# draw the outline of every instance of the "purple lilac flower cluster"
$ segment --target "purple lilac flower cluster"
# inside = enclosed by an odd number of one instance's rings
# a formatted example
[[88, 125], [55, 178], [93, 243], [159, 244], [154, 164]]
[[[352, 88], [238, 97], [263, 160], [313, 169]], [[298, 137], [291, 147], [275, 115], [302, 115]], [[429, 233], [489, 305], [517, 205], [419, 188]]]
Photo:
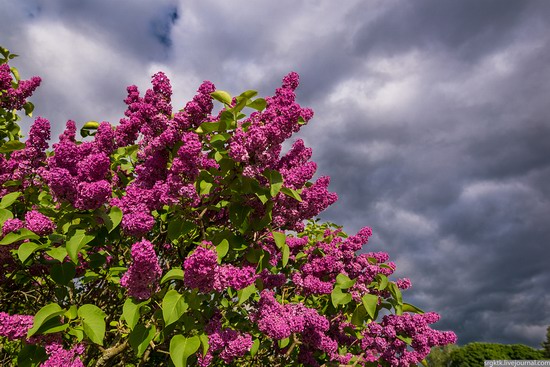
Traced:
[[287, 338], [294, 334], [300, 334], [302, 346], [301, 350], [305, 353], [318, 350], [326, 353], [330, 356], [331, 360], [340, 360], [338, 353], [338, 343], [328, 335], [330, 324], [328, 319], [321, 315], [315, 310], [307, 307], [300, 303], [290, 303], [283, 305], [276, 300], [272, 291], [265, 290], [261, 292], [261, 296], [257, 306], [257, 312], [251, 316], [251, 321], [257, 323], [259, 330], [269, 337], [275, 340], [279, 340]]
[[146, 240], [135, 243], [132, 247], [132, 255], [133, 263], [121, 279], [120, 284], [128, 290], [129, 295], [139, 300], [147, 299], [158, 290], [158, 282], [162, 274], [162, 271], [159, 265], [156, 253], [155, 252], [152, 243]]
[[[19, 181], [24, 188], [40, 183], [37, 176], [42, 164], [46, 157], [46, 151], [50, 137], [50, 124], [48, 120], [38, 117], [31, 127], [24, 149], [12, 152], [8, 160], [2, 155], [0, 162], [0, 183], [3, 184], [8, 181]], [[7, 187], [0, 190], [1, 196], [10, 192]]]
[[16, 218], [8, 219], [3, 223], [2, 228], [2, 235], [4, 236], [9, 233], [13, 232], [26, 228], [35, 233], [41, 236], [47, 236], [55, 231], [56, 227], [52, 220], [48, 217], [41, 213], [36, 210], [31, 210], [25, 214], [25, 221]]
[[17, 231], [21, 229], [25, 226], [25, 223], [19, 219], [15, 218], [11, 219], [7, 219], [3, 224], [2, 229], [2, 235], [4, 236], [8, 234], [9, 233]]
[[84, 365], [79, 357], [81, 355], [84, 353], [84, 347], [81, 343], [68, 350], [64, 349], [60, 343], [51, 343], [45, 347], [47, 353], [49, 357], [45, 362], [40, 365], [42, 367], [84, 367]]
[[214, 290], [220, 292], [230, 287], [239, 290], [244, 288], [253, 283], [257, 277], [254, 267], [246, 265], [242, 267], [238, 267], [230, 264], [220, 265], [217, 262], [217, 254], [215, 250], [211, 248], [212, 244], [206, 241], [189, 256], [185, 259], [184, 264], [185, 275], [184, 282], [187, 287], [192, 288], [196, 288], [200, 291], [205, 293]]
[[18, 82], [18, 85], [15, 89], [12, 84], [14, 80], [13, 79], [10, 68], [8, 64], [0, 64], [0, 91], [3, 91], [0, 95], [0, 108], [8, 110], [21, 110], [28, 99], [40, 84], [41, 80], [39, 77], [35, 76], [28, 80], [22, 80]]
[[209, 349], [205, 355], [198, 354], [198, 367], [206, 367], [210, 365], [216, 353], [225, 363], [230, 364], [237, 358], [242, 357], [245, 353], [249, 351], [253, 343], [251, 334], [241, 333], [235, 330], [227, 328], [222, 328], [220, 315], [218, 314], [209, 322], [205, 329], [208, 336]]
[[56, 227], [50, 218], [35, 210], [31, 210], [25, 214], [25, 227], [31, 231], [41, 236], [46, 236], [54, 232]]
[[10, 315], [4, 312], [0, 312], [0, 336], [5, 337], [9, 340], [14, 340], [18, 339], [25, 338], [29, 329], [31, 328], [33, 324], [34, 316], [26, 315]]
[[[410, 366], [415, 365], [422, 361], [429, 353], [432, 347], [456, 343], [457, 338], [453, 332], [442, 332], [430, 328], [428, 324], [433, 324], [439, 320], [439, 315], [433, 312], [429, 312], [424, 314], [414, 314], [388, 315], [384, 316], [381, 323], [373, 322], [368, 325], [362, 333], [361, 346], [365, 352], [364, 356], [365, 360], [370, 362], [382, 360], [386, 362], [391, 366]], [[410, 338], [412, 350], [408, 349], [404, 338]]]
[[50, 188], [56, 199], [60, 201], [67, 200], [76, 208], [82, 210], [94, 210], [105, 204], [112, 194], [112, 187], [108, 180], [111, 176], [109, 156], [114, 148], [114, 132], [109, 123], [104, 122], [99, 125], [94, 141], [77, 144], [76, 139], [76, 126], [74, 121], [68, 121], [65, 130], [59, 137], [59, 142], [53, 145], [54, 155], [47, 159], [48, 168], [41, 173]]
[[[135, 179], [126, 189], [126, 195], [112, 200], [110, 204], [118, 206], [123, 210], [124, 216], [122, 224], [125, 233], [138, 237], [143, 235], [151, 230], [155, 222], [150, 212], [166, 205], [182, 203], [192, 206], [198, 205], [200, 200], [194, 184], [201, 168], [216, 167], [215, 161], [209, 159], [202, 151], [202, 145], [197, 134], [189, 129], [197, 126], [208, 118], [213, 106], [210, 94], [216, 89], [211, 82], [204, 82], [191, 102], [181, 111], [172, 116], [171, 97], [171, 88], [169, 80], [163, 73], [158, 73], [153, 76], [152, 82], [153, 88], [146, 91], [145, 96], [141, 98], [137, 87], [131, 85], [128, 89], [126, 118], [122, 119], [115, 132], [116, 144], [120, 147], [134, 144], [140, 132], [144, 138], [139, 142], [138, 163], [134, 171]], [[181, 144], [168, 169], [169, 153], [177, 144]]]
[[[54, 223], [46, 216], [35, 210], [31, 210], [25, 214], [25, 221], [15, 218], [6, 220], [2, 226], [2, 236], [5, 236], [10, 233], [26, 228], [41, 236], [46, 236], [52, 233], [56, 228]], [[19, 247], [20, 244], [29, 240], [23, 240], [7, 245], [0, 246], [0, 269], [2, 270], [0, 273], [0, 280], [5, 279], [5, 274], [10, 273], [17, 268], [18, 262], [11, 252]], [[37, 264], [33, 264], [33, 270], [38, 270], [41, 266]]]
[[314, 162], [309, 162], [311, 155], [311, 149], [305, 147], [302, 140], [297, 140], [290, 151], [283, 157], [279, 158], [282, 148], [282, 143], [295, 133], [313, 117], [313, 111], [308, 108], [303, 108], [294, 101], [296, 97], [294, 91], [299, 83], [299, 75], [292, 72], [283, 78], [282, 87], [277, 89], [275, 96], [266, 99], [267, 105], [265, 111], [252, 113], [249, 118], [242, 121], [233, 135], [229, 147], [229, 155], [235, 160], [245, 164], [243, 175], [257, 178], [262, 181], [262, 175], [266, 169], [278, 170], [284, 178], [284, 186], [291, 189], [302, 189], [301, 195], [302, 201], [298, 201], [281, 193], [276, 196], [273, 212], [273, 223], [275, 227], [300, 231], [304, 228], [303, 220], [314, 217], [337, 200], [337, 195], [328, 191], [329, 177], [320, 177], [311, 187], [304, 187], [305, 183], [313, 177], [317, 167]]

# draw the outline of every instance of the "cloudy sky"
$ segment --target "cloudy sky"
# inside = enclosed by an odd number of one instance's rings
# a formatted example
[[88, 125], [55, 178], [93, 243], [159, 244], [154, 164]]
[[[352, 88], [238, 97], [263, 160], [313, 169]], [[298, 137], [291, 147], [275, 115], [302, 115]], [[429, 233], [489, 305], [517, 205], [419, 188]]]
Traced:
[[41, 75], [43, 83], [33, 100], [37, 106], [35, 114], [50, 118], [57, 136], [67, 119], [118, 122], [124, 110], [125, 86], [136, 83], [144, 91], [153, 72], [164, 70], [173, 82], [177, 108], [181, 108], [205, 78], [235, 95], [249, 88], [269, 96], [285, 74], [293, 70], [300, 74], [299, 102], [316, 110], [315, 117], [299, 135], [313, 148], [320, 174], [332, 176], [331, 187], [341, 199], [320, 217], [344, 225], [349, 233], [369, 224], [376, 232], [369, 248], [388, 251], [398, 266], [398, 275], [411, 277], [413, 288], [404, 294], [407, 301], [443, 314], [436, 328], [456, 330], [461, 344], [473, 341], [521, 343], [539, 347], [550, 320], [550, 1], [452, 0], [245, 1], [29, 0], [0, 0], [0, 44], [21, 55], [16, 64], [24, 76]]

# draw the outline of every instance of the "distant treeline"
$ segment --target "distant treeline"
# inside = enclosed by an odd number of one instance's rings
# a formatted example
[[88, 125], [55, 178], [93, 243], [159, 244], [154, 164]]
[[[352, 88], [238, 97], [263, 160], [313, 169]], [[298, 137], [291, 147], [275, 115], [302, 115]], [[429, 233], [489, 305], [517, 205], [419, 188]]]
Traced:
[[443, 348], [434, 348], [427, 359], [428, 367], [479, 367], [484, 365], [484, 360], [535, 360], [550, 359], [550, 356], [546, 355], [545, 349], [538, 350], [525, 345], [517, 344], [510, 345], [490, 343], [484, 343], [474, 342], [461, 347], [454, 345], [450, 345]]

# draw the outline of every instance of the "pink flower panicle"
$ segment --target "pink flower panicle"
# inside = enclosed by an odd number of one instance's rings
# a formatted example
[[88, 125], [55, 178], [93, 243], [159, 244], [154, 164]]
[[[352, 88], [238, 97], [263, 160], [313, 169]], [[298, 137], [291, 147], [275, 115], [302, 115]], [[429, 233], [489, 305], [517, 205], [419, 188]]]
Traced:
[[0, 108], [8, 110], [21, 110], [27, 101], [25, 100], [31, 96], [41, 83], [41, 79], [39, 77], [35, 76], [28, 80], [20, 80], [16, 89], [12, 85], [13, 79], [10, 68], [8, 64], [2, 64], [0, 67], [0, 90], [6, 91], [0, 96]]
[[68, 350], [64, 349], [62, 345], [58, 343], [51, 343], [45, 347], [47, 353], [49, 357], [40, 367], [84, 367], [84, 365], [79, 357], [81, 355], [84, 353], [84, 347], [81, 343]]
[[46, 236], [54, 232], [56, 227], [52, 220], [39, 212], [35, 210], [30, 210], [32, 211], [27, 212], [25, 216], [25, 227], [31, 231], [41, 236]]
[[17, 231], [23, 228], [24, 226], [24, 222], [16, 218], [12, 219], [7, 219], [4, 223], [2, 227], [2, 235], [4, 236], [8, 234], [9, 233]]
[[152, 294], [158, 290], [158, 282], [162, 274], [162, 271], [159, 265], [156, 253], [155, 252], [152, 243], [146, 240], [135, 243], [132, 247], [132, 257], [133, 261], [127, 272], [122, 277], [120, 284], [127, 289], [130, 296], [140, 300], [144, 300], [150, 298]]
[[259, 330], [272, 339], [279, 340], [287, 338], [293, 333], [301, 334], [302, 344], [301, 348], [320, 351], [328, 354], [331, 360], [336, 360], [339, 358], [338, 351], [338, 343], [328, 335], [330, 325], [328, 320], [314, 309], [309, 308], [300, 303], [282, 305], [275, 299], [274, 294], [270, 291], [262, 291], [256, 314], [252, 314], [252, 321], [257, 323]]
[[251, 334], [241, 333], [235, 330], [227, 328], [222, 328], [219, 315], [213, 318], [205, 328], [208, 336], [209, 348], [207, 353], [204, 357], [201, 352], [198, 357], [198, 366], [203, 367], [209, 366], [212, 361], [215, 353], [226, 363], [228, 364], [232, 363], [234, 359], [244, 356], [250, 349], [253, 343]]
[[[416, 365], [428, 355], [432, 347], [456, 343], [456, 335], [451, 331], [442, 332], [430, 328], [429, 324], [436, 323], [439, 319], [439, 315], [433, 312], [429, 312], [424, 314], [413, 314], [407, 313], [400, 315], [385, 315], [380, 323], [374, 322], [368, 324], [362, 333], [361, 346], [365, 353], [365, 360], [372, 361], [382, 360], [392, 366], [403, 366]], [[407, 337], [411, 339], [410, 349], [405, 342], [398, 337]]]
[[200, 246], [189, 256], [184, 260], [184, 268], [185, 272], [184, 283], [188, 288], [196, 288], [200, 291], [206, 293], [214, 290], [220, 292], [230, 287], [239, 290], [244, 288], [253, 283], [257, 277], [255, 273], [255, 268], [251, 266], [238, 267], [230, 264], [220, 266], [217, 262], [217, 252], [211, 248], [212, 244], [206, 241]]
[[34, 316], [28, 315], [10, 315], [4, 312], [0, 312], [0, 336], [5, 337], [9, 340], [14, 340], [19, 339], [26, 338], [27, 332], [33, 325]]

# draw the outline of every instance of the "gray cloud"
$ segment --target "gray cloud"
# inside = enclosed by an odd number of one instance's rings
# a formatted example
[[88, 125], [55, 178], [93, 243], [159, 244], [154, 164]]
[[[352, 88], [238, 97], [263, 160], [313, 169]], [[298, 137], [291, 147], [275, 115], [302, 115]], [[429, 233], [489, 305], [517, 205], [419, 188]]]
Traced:
[[313, 148], [320, 175], [332, 175], [332, 188], [341, 199], [320, 217], [343, 225], [350, 233], [368, 224], [376, 233], [368, 247], [388, 251], [399, 267], [396, 275], [411, 277], [414, 288], [404, 296], [410, 301], [442, 315], [438, 328], [456, 330], [460, 342], [485, 341], [539, 345], [550, 322], [550, 275], [547, 264], [550, 253], [550, 231], [546, 222], [550, 215], [550, 128], [549, 85], [550, 67], [549, 4], [544, 1], [384, 1], [335, 3], [330, 1], [278, 2], [201, 2], [89, 1], [76, 3], [68, 1], [14, 3], [0, 0], [1, 7], [8, 10], [0, 15], [0, 30], [8, 47], [23, 55], [18, 65], [24, 73], [42, 75], [45, 83], [35, 97], [37, 112], [53, 120], [58, 133], [66, 119], [105, 119], [115, 122], [122, 116], [125, 87], [134, 83], [145, 90], [150, 76], [159, 69], [166, 70], [174, 85], [175, 100], [180, 109], [204, 78], [214, 81], [218, 87], [236, 93], [253, 87], [265, 95], [271, 93], [285, 74], [293, 69], [301, 74], [299, 101], [314, 108], [316, 116], [299, 135]]

